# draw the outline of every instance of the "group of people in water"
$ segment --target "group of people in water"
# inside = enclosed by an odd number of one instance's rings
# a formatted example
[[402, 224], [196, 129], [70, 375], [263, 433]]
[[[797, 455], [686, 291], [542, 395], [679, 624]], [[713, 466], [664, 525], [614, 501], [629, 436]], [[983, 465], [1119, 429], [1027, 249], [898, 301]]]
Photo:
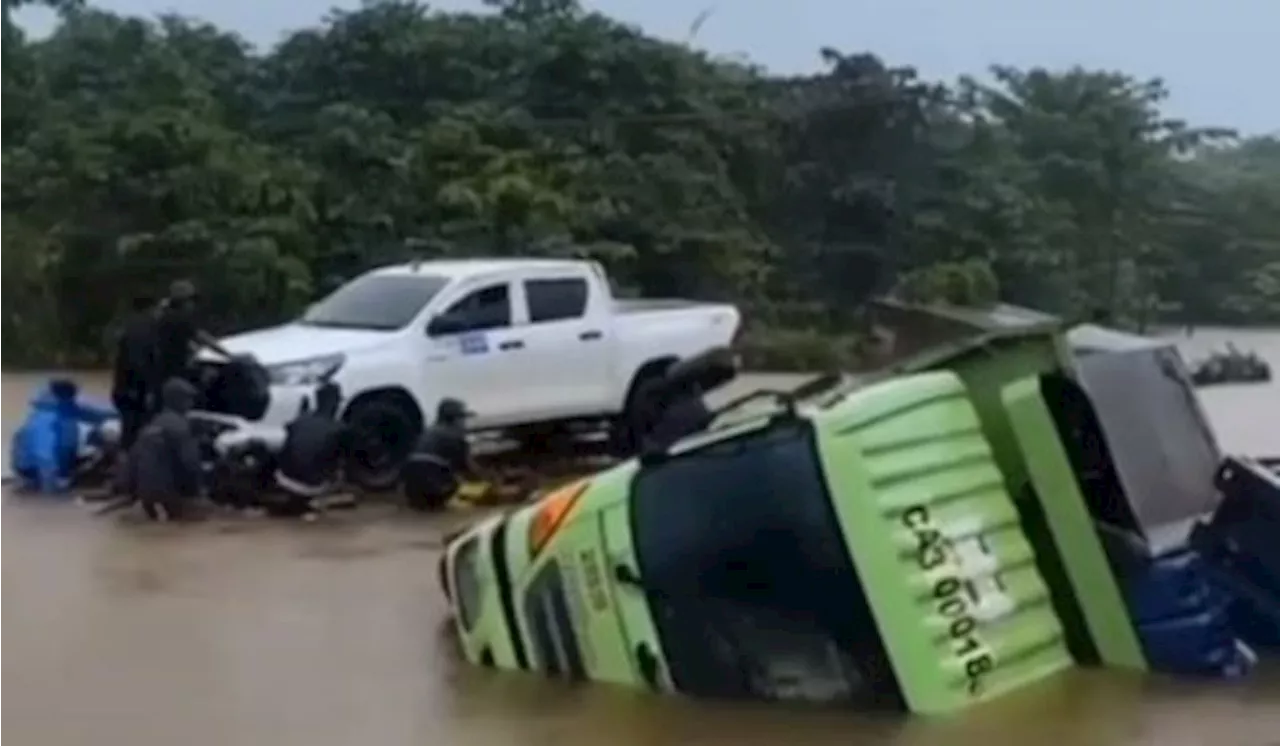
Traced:
[[[312, 399], [285, 428], [283, 444], [275, 449], [251, 438], [221, 454], [204, 453], [190, 414], [196, 407], [207, 408], [209, 392], [200, 390], [193, 373], [196, 352], [206, 347], [230, 361], [257, 366], [257, 362], [233, 355], [195, 322], [198, 295], [192, 282], [178, 280], [162, 301], [137, 300], [118, 338], [114, 358], [111, 398], [114, 410], [84, 402], [74, 381], [57, 379], [33, 403], [32, 413], [13, 441], [12, 469], [28, 489], [43, 492], [66, 492], [76, 471], [83, 423], [94, 427], [117, 415], [121, 426], [112, 485], [124, 504], [139, 504], [147, 516], [158, 521], [197, 517], [205, 497], [240, 508], [262, 508], [272, 515], [312, 517], [333, 494], [344, 464], [362, 451], [361, 436], [340, 419], [343, 392], [335, 382], [320, 382]], [[476, 463], [470, 448], [467, 421], [472, 414], [464, 401], [446, 397], [438, 405], [434, 420], [425, 427], [408, 461], [401, 465], [401, 483], [411, 508], [437, 510], [458, 494], [462, 478], [498, 483], [495, 477]], [[709, 369], [718, 382], [733, 376], [737, 364], [727, 350], [716, 350], [673, 367], [670, 379], [653, 380], [637, 428], [645, 434], [635, 445], [658, 449], [706, 426], [712, 417], [702, 400]], [[263, 372], [261, 395], [269, 397]]]
[[[191, 282], [182, 280], [174, 282], [163, 300], [138, 299], [117, 340], [113, 362], [111, 408], [86, 402], [73, 380], [56, 378], [32, 403], [32, 411], [12, 441], [11, 464], [14, 474], [29, 491], [56, 493], [68, 491], [81, 468], [82, 426], [96, 427], [119, 416], [119, 438], [111, 450], [119, 454], [112, 478], [114, 491], [126, 498], [122, 504], [139, 504], [147, 516], [158, 521], [197, 516], [200, 498], [215, 491], [208, 482], [219, 472], [208, 468], [189, 414], [201, 401], [203, 393], [193, 380], [194, 354], [207, 347], [228, 359], [235, 358], [196, 323], [197, 290]], [[313, 501], [332, 482], [351, 439], [337, 417], [342, 391], [334, 384], [323, 384], [315, 394], [315, 403], [288, 425], [283, 449], [272, 458], [278, 495], [263, 502], [280, 514], [306, 515]]]
[[151, 450], [162, 444], [172, 446], [173, 466], [167, 471], [179, 471], [184, 467], [182, 441], [171, 437], [175, 431], [188, 431], [176, 425], [195, 400], [194, 387], [185, 379], [197, 344], [225, 352], [214, 339], [195, 325], [196, 289], [189, 281], [176, 281], [164, 301], [135, 300], [132, 316], [126, 321], [115, 350], [111, 398], [114, 410], [86, 402], [74, 380], [55, 378], [32, 403], [32, 412], [12, 440], [11, 467], [26, 489], [54, 494], [69, 489], [78, 464], [82, 425], [97, 426], [118, 415], [120, 422], [120, 447], [131, 453], [146, 426], [153, 425], [157, 435], [147, 437]]
[[[32, 412], [13, 440], [11, 463], [14, 473], [28, 490], [47, 493], [67, 492], [78, 467], [82, 425], [96, 427], [115, 416], [119, 417], [118, 464], [113, 475], [113, 490], [124, 498], [116, 504], [139, 504], [146, 516], [156, 520], [188, 519], [200, 515], [204, 497], [239, 508], [261, 508], [271, 515], [308, 517], [331, 500], [344, 463], [361, 449], [360, 438], [339, 417], [344, 392], [333, 381], [319, 384], [311, 400], [284, 429], [283, 444], [274, 449], [251, 438], [213, 457], [203, 452], [189, 413], [207, 403], [207, 394], [195, 382], [193, 366], [196, 353], [206, 347], [230, 361], [239, 360], [196, 323], [197, 293], [192, 282], [175, 281], [162, 301], [137, 300], [117, 339], [114, 353], [110, 408], [85, 401], [73, 380], [56, 378], [33, 402]], [[425, 429], [411, 460], [402, 468], [406, 490], [426, 509], [440, 508], [457, 490], [460, 477], [486, 475], [472, 457], [465, 423], [471, 413], [463, 401], [447, 398], [440, 402], [434, 422]], [[244, 474], [250, 463], [260, 473]]]

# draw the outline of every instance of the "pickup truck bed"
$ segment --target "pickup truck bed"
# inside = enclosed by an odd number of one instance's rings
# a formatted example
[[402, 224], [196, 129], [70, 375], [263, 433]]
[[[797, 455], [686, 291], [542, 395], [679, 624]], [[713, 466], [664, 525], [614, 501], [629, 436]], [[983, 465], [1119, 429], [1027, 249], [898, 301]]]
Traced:
[[685, 310], [702, 306], [715, 305], [710, 303], [681, 299], [642, 299], [624, 300], [614, 299], [614, 310], [616, 314], [625, 315], [662, 311]]

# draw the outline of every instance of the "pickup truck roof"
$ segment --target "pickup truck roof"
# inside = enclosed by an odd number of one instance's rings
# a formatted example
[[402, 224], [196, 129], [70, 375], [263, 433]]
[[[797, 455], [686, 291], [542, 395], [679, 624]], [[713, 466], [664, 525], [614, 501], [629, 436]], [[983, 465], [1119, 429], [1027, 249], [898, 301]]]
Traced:
[[487, 258], [472, 258], [474, 259], [425, 260], [384, 267], [374, 270], [369, 274], [382, 275], [408, 275], [422, 273], [445, 277], [452, 280], [470, 276], [522, 269], [549, 271], [562, 270], [579, 270], [595, 266], [592, 262], [581, 260], [558, 259]]

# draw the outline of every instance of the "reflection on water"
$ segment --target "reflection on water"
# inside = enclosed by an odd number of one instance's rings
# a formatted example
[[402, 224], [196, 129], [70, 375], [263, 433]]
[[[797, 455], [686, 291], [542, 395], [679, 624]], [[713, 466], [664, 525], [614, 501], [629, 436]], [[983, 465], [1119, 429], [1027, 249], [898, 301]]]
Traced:
[[[96, 519], [68, 505], [6, 499], [3, 510], [4, 702], [3, 734], [17, 744], [239, 745], [476, 744], [663, 746], [670, 744], [842, 744], [913, 746], [1053, 742], [1070, 745], [1267, 746], [1280, 739], [1280, 675], [1269, 673], [1239, 684], [1174, 682], [1098, 672], [1077, 672], [946, 722], [742, 705], [694, 703], [599, 687], [570, 687], [465, 668], [452, 656], [435, 581], [435, 545], [441, 528], [425, 520], [356, 522], [342, 525], [261, 524], [230, 531], [207, 525], [179, 530]], [[1203, 395], [1227, 450], [1279, 454], [1280, 387], [1216, 388]], [[5, 440], [21, 411], [34, 377], [4, 376]], [[1239, 334], [1239, 346], [1259, 349], [1280, 369], [1280, 335]], [[1223, 337], [1201, 332], [1191, 339], [1193, 352], [1220, 344]]]

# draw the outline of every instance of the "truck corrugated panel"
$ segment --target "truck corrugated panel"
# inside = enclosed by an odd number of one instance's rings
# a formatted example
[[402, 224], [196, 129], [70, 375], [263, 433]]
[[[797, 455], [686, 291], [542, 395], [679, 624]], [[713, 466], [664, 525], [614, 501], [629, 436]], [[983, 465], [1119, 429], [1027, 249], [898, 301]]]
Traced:
[[814, 421], [824, 434], [820, 439], [823, 464], [834, 483], [853, 485], [861, 499], [838, 501], [837, 512], [851, 544], [850, 549], [909, 706], [916, 712], [949, 712], [1042, 679], [1073, 664], [1045, 584], [965, 387], [954, 373], [940, 372], [899, 378], [858, 391]]

